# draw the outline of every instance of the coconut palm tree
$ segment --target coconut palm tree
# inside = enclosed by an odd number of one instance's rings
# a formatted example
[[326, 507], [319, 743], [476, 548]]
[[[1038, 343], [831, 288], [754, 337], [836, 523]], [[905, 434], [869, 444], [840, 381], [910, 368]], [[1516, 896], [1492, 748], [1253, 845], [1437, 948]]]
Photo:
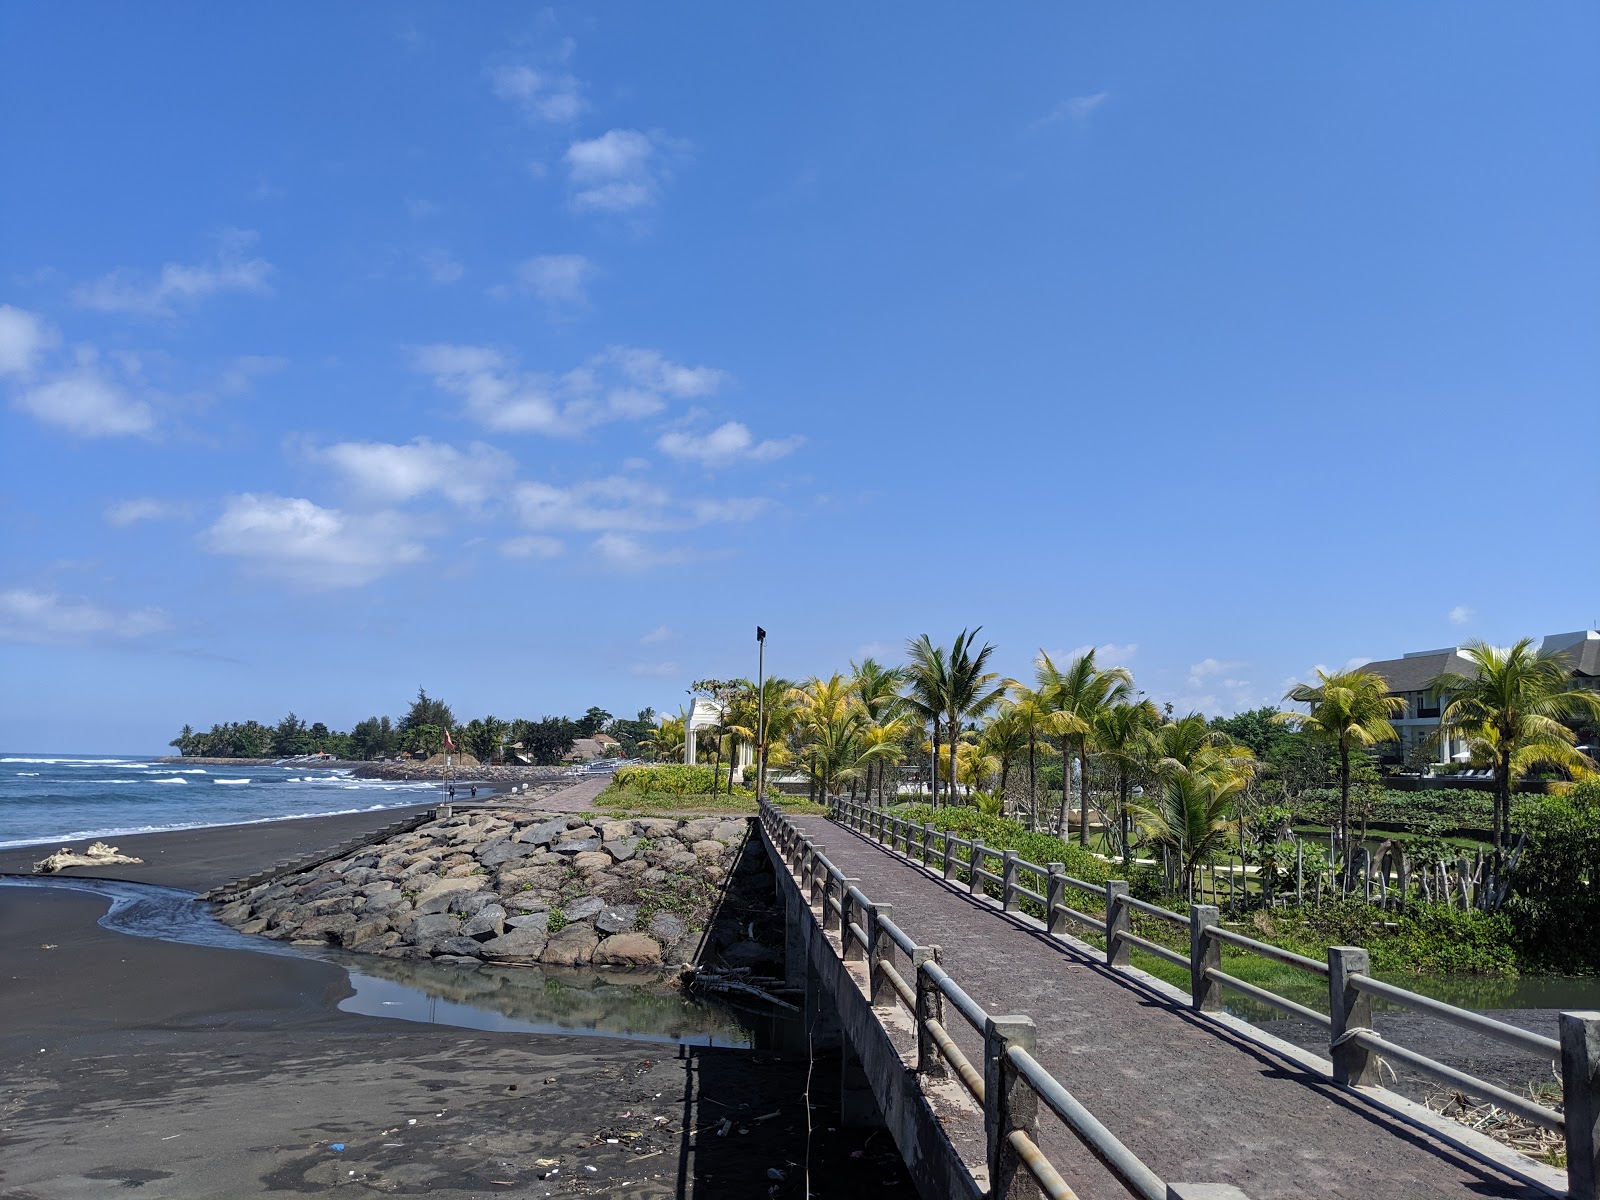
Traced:
[[965, 722], [980, 718], [1005, 696], [1006, 686], [998, 674], [985, 669], [994, 649], [988, 642], [974, 653], [974, 647], [981, 626], [969, 632], [964, 628], [956, 638], [948, 656], [948, 686], [945, 698], [945, 718], [953, 753]]
[[[859, 664], [852, 662], [853, 690], [873, 726], [881, 727], [895, 722], [906, 703], [898, 692], [905, 680], [905, 671], [898, 667], [885, 667], [869, 657]], [[865, 791], [870, 802], [873, 790], [872, 767], [869, 763], [865, 785]], [[887, 739], [881, 731], [872, 735], [873, 744], [884, 744]], [[881, 772], [887, 764], [880, 761], [876, 767]], [[903, 736], [904, 729], [902, 725], [898, 736]], [[882, 790], [880, 778], [879, 785], [880, 794]]]
[[1015, 705], [1005, 700], [997, 713], [983, 725], [978, 742], [984, 753], [994, 757], [999, 765], [999, 789], [1002, 796], [1006, 793], [1012, 761], [1028, 746], [1028, 733]]
[[1155, 740], [1153, 734], [1162, 721], [1160, 711], [1148, 698], [1133, 703], [1125, 702], [1114, 704], [1099, 714], [1095, 721], [1094, 741], [1098, 757], [1110, 766], [1116, 779], [1117, 810], [1116, 817], [1120, 853], [1126, 862], [1131, 856], [1132, 815], [1129, 807], [1133, 782], [1148, 770]]
[[640, 740], [640, 747], [654, 749], [657, 760], [662, 762], [683, 761], [687, 714], [681, 709], [676, 717], [662, 717], [656, 730], [650, 735]]
[[1047, 695], [1039, 691], [1027, 688], [1018, 681], [1011, 681], [1012, 698], [1008, 703], [1025, 738], [1028, 755], [1028, 772], [1030, 829], [1037, 829], [1039, 821], [1037, 787], [1037, 757], [1041, 748], [1047, 753], [1056, 753], [1048, 742], [1042, 743], [1039, 738], [1053, 734], [1052, 713]]
[[924, 725], [930, 727], [933, 769], [930, 781], [930, 802], [938, 807], [938, 770], [940, 739], [940, 723], [949, 689], [949, 670], [943, 649], [933, 645], [928, 635], [924, 634], [907, 642], [908, 664], [903, 668], [906, 690], [904, 698], [910, 713]]
[[[1080, 773], [1080, 845], [1088, 846], [1088, 756], [1097, 716], [1112, 705], [1126, 701], [1132, 690], [1132, 675], [1123, 667], [1099, 668], [1095, 660], [1095, 650], [1091, 649], [1073, 658], [1062, 671], [1042, 649], [1036, 663], [1037, 689], [1047, 697], [1055, 715], [1056, 733], [1062, 738], [1064, 755], [1071, 753], [1077, 757]], [[1061, 831], [1065, 837], [1070, 801], [1070, 774], [1064, 762]]]
[[1230, 818], [1236, 801], [1248, 783], [1248, 775], [1232, 769], [1219, 769], [1212, 756], [1223, 757], [1215, 750], [1204, 751], [1196, 765], [1188, 768], [1169, 761], [1144, 803], [1130, 806], [1142, 834], [1154, 845], [1170, 850], [1174, 857], [1183, 894], [1192, 898], [1196, 872], [1227, 840], [1231, 832]]
[[1441, 731], [1466, 738], [1469, 750], [1488, 759], [1494, 772], [1495, 811], [1493, 836], [1496, 855], [1501, 855], [1508, 840], [1512, 782], [1538, 765], [1593, 771], [1595, 763], [1575, 748], [1576, 735], [1561, 722], [1564, 717], [1600, 717], [1600, 694], [1571, 687], [1568, 667], [1560, 653], [1535, 652], [1529, 637], [1508, 648], [1497, 648], [1480, 641], [1469, 642], [1460, 653], [1478, 668], [1475, 677], [1446, 672], [1431, 684], [1435, 694], [1451, 698], [1441, 716]]
[[1273, 719], [1296, 727], [1337, 747], [1340, 760], [1340, 788], [1341, 794], [1339, 838], [1347, 859], [1350, 851], [1349, 836], [1350, 755], [1353, 748], [1362, 749], [1398, 738], [1390, 719], [1404, 711], [1404, 699], [1390, 694], [1385, 680], [1376, 673], [1359, 669], [1330, 673], [1318, 669], [1318, 685], [1300, 684], [1285, 694], [1284, 700], [1310, 705], [1310, 713], [1279, 713]]

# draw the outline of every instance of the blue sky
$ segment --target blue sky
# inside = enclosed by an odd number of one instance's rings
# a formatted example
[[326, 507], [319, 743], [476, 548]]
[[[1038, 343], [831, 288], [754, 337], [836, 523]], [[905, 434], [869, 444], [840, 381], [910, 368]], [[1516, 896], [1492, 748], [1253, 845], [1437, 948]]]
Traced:
[[15, 3], [1, 8], [0, 403], [4, 423], [0, 568], [1, 742], [19, 749], [158, 751], [181, 724], [298, 714], [343, 728], [372, 713], [399, 714], [420, 684], [467, 716], [675, 708], [693, 678], [754, 673], [753, 625], [769, 629], [769, 668], [797, 678], [982, 623], [1005, 674], [1027, 675], [1033, 653], [1103, 645], [1154, 698], [1215, 713], [1274, 701], [1310, 668], [1453, 643], [1577, 629], [1600, 619], [1595, 432], [1600, 396], [1600, 11], [1589, 5], [804, 7], [67, 5]]

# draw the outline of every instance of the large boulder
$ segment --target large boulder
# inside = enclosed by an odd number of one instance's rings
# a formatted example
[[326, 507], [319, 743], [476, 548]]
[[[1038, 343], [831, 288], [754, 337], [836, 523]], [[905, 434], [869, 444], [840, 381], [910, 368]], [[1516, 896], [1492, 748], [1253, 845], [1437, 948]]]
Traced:
[[534, 846], [546, 846], [565, 836], [567, 825], [567, 819], [563, 817], [545, 821], [538, 825], [523, 829], [513, 836], [515, 841]]
[[563, 914], [569, 922], [587, 921], [599, 915], [605, 909], [605, 903], [601, 898], [594, 896], [586, 896], [572, 902], [563, 908]]
[[442, 913], [419, 915], [403, 932], [406, 941], [413, 945], [426, 950], [438, 943], [457, 935], [460, 925], [459, 920], [454, 916]]
[[548, 965], [579, 966], [589, 964], [600, 941], [592, 927], [585, 924], [573, 924], [565, 927], [551, 937], [539, 957], [539, 961]]
[[461, 935], [468, 937], [476, 937], [486, 934], [496, 938], [503, 933], [505, 920], [507, 915], [506, 910], [498, 904], [489, 904], [482, 908], [461, 926]]
[[484, 889], [485, 881], [480, 875], [438, 880], [422, 889], [415, 900], [416, 911], [420, 914], [442, 913], [449, 908], [454, 898], [454, 894], [465, 890], [476, 891]]
[[662, 959], [662, 948], [649, 936], [636, 932], [622, 932], [606, 938], [594, 949], [592, 961], [597, 965], [624, 966], [660, 966]]
[[545, 949], [549, 938], [543, 926], [512, 927], [499, 937], [477, 944], [477, 951], [482, 957], [511, 961], [534, 961], [539, 959]]
[[481, 952], [481, 945], [476, 939], [466, 936], [455, 936], [436, 943], [433, 948], [436, 955], [467, 957], [477, 957]]
[[596, 930], [601, 934], [610, 935], [632, 930], [636, 922], [638, 909], [635, 905], [607, 906], [595, 919], [594, 924]]
[[487, 867], [497, 867], [512, 860], [522, 858], [534, 852], [536, 848], [507, 839], [491, 843], [480, 848], [475, 855], [477, 862]]

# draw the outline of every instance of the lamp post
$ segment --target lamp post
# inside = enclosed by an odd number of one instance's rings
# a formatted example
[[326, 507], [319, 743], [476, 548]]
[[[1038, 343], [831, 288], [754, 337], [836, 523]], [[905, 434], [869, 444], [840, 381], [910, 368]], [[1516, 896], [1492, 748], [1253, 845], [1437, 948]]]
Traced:
[[758, 684], [757, 765], [758, 769], [757, 792], [758, 805], [764, 800], [766, 745], [766, 732], [764, 720], [764, 643], [766, 631], [758, 625], [756, 629], [756, 639], [758, 643]]

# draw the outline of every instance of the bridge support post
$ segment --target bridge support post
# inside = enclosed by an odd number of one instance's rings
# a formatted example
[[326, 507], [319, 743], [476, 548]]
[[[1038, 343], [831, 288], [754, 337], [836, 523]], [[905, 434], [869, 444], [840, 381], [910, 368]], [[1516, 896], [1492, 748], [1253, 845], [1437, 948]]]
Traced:
[[1219, 924], [1219, 911], [1215, 905], [1190, 905], [1190, 926], [1191, 938], [1190, 961], [1192, 1006], [1197, 1010], [1216, 1011], [1222, 1008], [1222, 987], [1207, 976], [1208, 969], [1220, 969], [1220, 942], [1210, 934], [1211, 929]]
[[944, 880], [949, 881], [956, 879], [958, 865], [951, 853], [951, 843], [952, 837], [951, 832], [947, 829], [941, 831], [942, 859], [942, 872]]
[[894, 989], [883, 976], [880, 969], [886, 962], [892, 963], [894, 942], [883, 926], [883, 922], [891, 917], [893, 907], [888, 904], [874, 904], [868, 910], [866, 928], [870, 950], [867, 957], [869, 981], [869, 998], [873, 1006], [879, 1008], [894, 1008], [898, 1001]]
[[808, 891], [809, 904], [814, 907], [822, 901], [823, 891], [826, 878], [825, 868], [821, 861], [825, 856], [825, 847], [812, 844], [813, 856], [807, 876], [803, 881]]
[[1066, 931], [1068, 918], [1058, 910], [1065, 902], [1066, 887], [1065, 864], [1061, 862], [1052, 862], [1047, 864], [1048, 878], [1046, 912], [1046, 930], [1052, 935], [1060, 935]]
[[1018, 853], [1013, 850], [1004, 850], [1003, 855], [1002, 878], [1002, 910], [1008, 912], [1015, 911], [1020, 903], [1016, 890], [1018, 883]]
[[852, 924], [863, 926], [867, 918], [855, 899], [862, 895], [857, 888], [860, 879], [846, 877], [841, 884], [841, 924], [840, 929], [842, 958], [846, 961], [860, 961], [866, 957], [866, 949], [855, 937], [850, 928]]
[[985, 1122], [991, 1197], [995, 1200], [1034, 1200], [1040, 1195], [1035, 1181], [1008, 1139], [1012, 1131], [1019, 1131], [1036, 1140], [1038, 1100], [1034, 1092], [1011, 1065], [1005, 1053], [1013, 1047], [1031, 1052], [1036, 1045], [1037, 1029], [1032, 1019], [1025, 1016], [999, 1016], [990, 1018], [985, 1029]]
[[1328, 952], [1330, 1003], [1330, 1058], [1335, 1082], [1352, 1086], [1371, 1085], [1380, 1083], [1378, 1064], [1369, 1050], [1352, 1040], [1352, 1035], [1359, 1030], [1372, 1028], [1372, 1003], [1370, 995], [1352, 986], [1348, 977], [1358, 974], [1367, 975], [1371, 969], [1369, 951], [1359, 947], [1329, 947]]
[[1569, 1196], [1574, 1200], [1595, 1200], [1600, 1194], [1600, 1011], [1562, 1012], [1559, 1017]]
[[1129, 887], [1128, 880], [1114, 879], [1106, 882], [1106, 926], [1105, 930], [1107, 963], [1113, 967], [1128, 967], [1130, 963], [1130, 948], [1122, 938], [1131, 931], [1130, 909], [1128, 905]]
[[971, 844], [969, 856], [969, 893], [973, 895], [982, 895], [984, 891], [984, 881], [979, 873], [985, 860], [983, 843], [975, 837]]
[[939, 963], [943, 953], [939, 946], [917, 947], [913, 954], [913, 963], [917, 1001], [917, 1074], [931, 1077], [942, 1077], [946, 1075], [944, 1059], [933, 1039], [927, 1023], [931, 1020], [944, 1025], [943, 995], [921, 968], [927, 962]]

